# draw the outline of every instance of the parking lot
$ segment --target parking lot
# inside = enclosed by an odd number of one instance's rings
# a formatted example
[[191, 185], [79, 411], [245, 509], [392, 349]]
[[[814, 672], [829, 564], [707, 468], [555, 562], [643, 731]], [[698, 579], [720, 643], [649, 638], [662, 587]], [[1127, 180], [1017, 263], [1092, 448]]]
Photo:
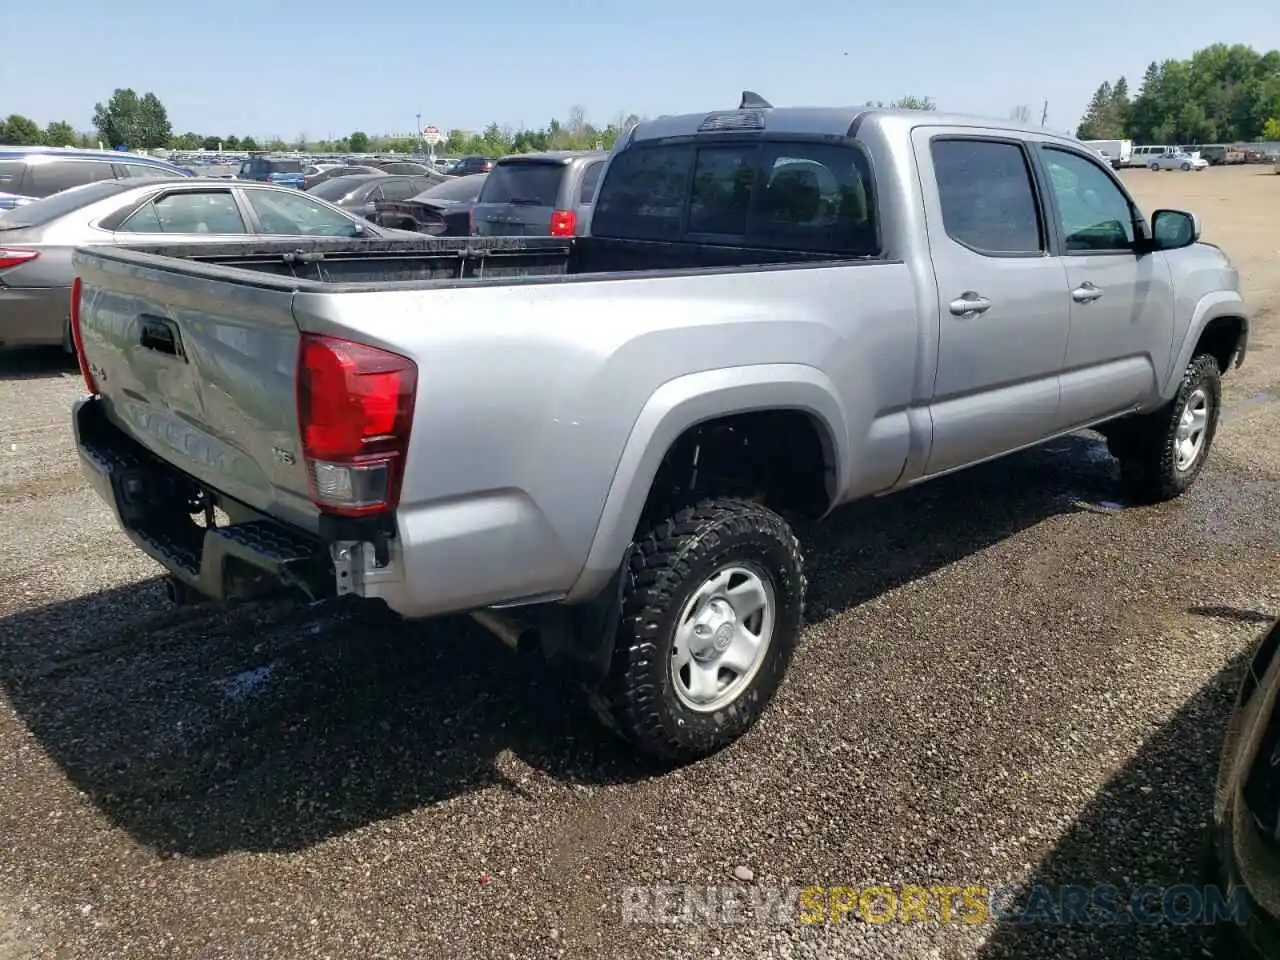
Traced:
[[130, 544], [80, 478], [67, 415], [83, 381], [56, 353], [0, 356], [0, 838], [0, 957], [188, 958], [673, 957], [1187, 957], [1213, 954], [1214, 931], [1201, 925], [1063, 927], [1009, 923], [915, 922], [623, 922], [624, 891], [637, 886], [1093, 885], [1194, 884], [1219, 743], [1244, 655], [1280, 606], [1280, 372], [1280, 179], [1265, 165], [1186, 173], [1124, 172], [1147, 212], [1163, 206], [1192, 209], [1241, 270], [1254, 321], [1246, 366], [1225, 377], [1224, 415], [1206, 472], [1184, 500], [1156, 508], [1126, 508], [1104, 442], [1088, 433], [842, 512], [803, 536], [810, 563], [811, 615], [789, 679], [761, 725], [718, 757], [658, 776], [609, 739], [560, 679], [465, 621], [407, 625], [277, 603], [226, 610], [169, 607], [155, 565]]

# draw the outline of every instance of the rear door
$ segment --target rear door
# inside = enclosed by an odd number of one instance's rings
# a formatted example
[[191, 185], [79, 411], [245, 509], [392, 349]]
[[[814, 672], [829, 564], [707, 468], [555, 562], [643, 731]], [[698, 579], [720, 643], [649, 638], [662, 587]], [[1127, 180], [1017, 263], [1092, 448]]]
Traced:
[[489, 174], [474, 210], [475, 234], [481, 236], [511, 235], [548, 236], [551, 232], [551, 224], [568, 166], [563, 160], [545, 160], [534, 158], [500, 161]]
[[935, 436], [925, 473], [932, 475], [995, 456], [1050, 436], [1057, 422], [1060, 372], [1067, 346], [1070, 317], [1066, 270], [1053, 248], [1030, 146], [997, 130], [984, 134], [969, 128], [920, 127], [912, 134], [925, 197], [925, 212], [938, 296], [939, 353], [931, 411]]

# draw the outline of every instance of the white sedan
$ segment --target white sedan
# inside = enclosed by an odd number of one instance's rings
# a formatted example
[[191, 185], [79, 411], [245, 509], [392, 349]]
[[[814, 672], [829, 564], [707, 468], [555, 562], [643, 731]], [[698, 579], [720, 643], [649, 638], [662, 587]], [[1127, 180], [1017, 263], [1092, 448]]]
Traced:
[[1149, 166], [1152, 171], [1169, 170], [1178, 170], [1187, 171], [1204, 169], [1210, 166], [1208, 162], [1200, 157], [1183, 152], [1173, 151], [1161, 155], [1152, 160]]

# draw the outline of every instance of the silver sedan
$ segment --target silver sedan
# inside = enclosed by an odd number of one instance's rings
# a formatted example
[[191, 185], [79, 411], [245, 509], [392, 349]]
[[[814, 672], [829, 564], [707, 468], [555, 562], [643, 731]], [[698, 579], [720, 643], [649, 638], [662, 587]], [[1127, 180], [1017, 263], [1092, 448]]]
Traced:
[[294, 188], [254, 182], [201, 179], [106, 180], [77, 187], [0, 214], [0, 347], [61, 344], [69, 350], [69, 291], [73, 279], [72, 254], [77, 247], [101, 244], [131, 245], [144, 243], [191, 244], [242, 242], [287, 237], [365, 237], [420, 236], [379, 227]]

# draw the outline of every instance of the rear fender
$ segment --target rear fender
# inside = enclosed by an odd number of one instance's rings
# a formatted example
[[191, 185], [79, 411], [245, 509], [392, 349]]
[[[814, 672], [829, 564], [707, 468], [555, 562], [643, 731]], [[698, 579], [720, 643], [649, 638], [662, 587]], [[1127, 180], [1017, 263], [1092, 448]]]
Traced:
[[834, 489], [829, 491], [833, 501], [849, 480], [847, 419], [834, 384], [826, 374], [816, 368], [800, 364], [763, 364], [698, 372], [666, 382], [651, 395], [634, 424], [615, 472], [584, 568], [566, 598], [570, 602], [588, 599], [602, 590], [619, 567], [629, 547], [659, 467], [669, 448], [683, 432], [699, 423], [729, 415], [780, 409], [797, 410], [812, 415], [819, 425], [826, 456], [835, 469]]

